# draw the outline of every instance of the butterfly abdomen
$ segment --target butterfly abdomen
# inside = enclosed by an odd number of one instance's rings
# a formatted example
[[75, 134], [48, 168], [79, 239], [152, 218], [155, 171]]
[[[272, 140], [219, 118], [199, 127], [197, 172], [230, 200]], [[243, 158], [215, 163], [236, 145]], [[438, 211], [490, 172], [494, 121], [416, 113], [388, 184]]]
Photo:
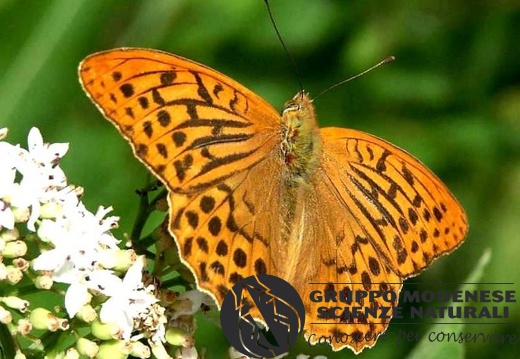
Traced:
[[307, 94], [299, 91], [292, 100], [286, 103], [282, 112], [282, 138], [281, 147], [282, 155], [287, 171], [287, 180], [294, 185], [302, 181], [307, 182], [317, 165], [321, 148], [321, 141], [319, 136], [313, 104]]

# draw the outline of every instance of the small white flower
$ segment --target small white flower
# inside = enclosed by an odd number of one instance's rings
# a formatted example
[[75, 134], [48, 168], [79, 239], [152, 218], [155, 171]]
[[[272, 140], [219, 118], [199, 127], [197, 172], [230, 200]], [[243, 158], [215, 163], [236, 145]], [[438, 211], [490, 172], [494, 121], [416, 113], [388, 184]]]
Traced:
[[30, 150], [27, 151], [16, 146], [1, 144], [3, 148], [0, 149], [0, 153], [4, 152], [8, 155], [4, 161], [3, 167], [8, 166], [12, 169], [15, 168], [22, 176], [20, 183], [15, 183], [9, 190], [9, 201], [10, 205], [20, 208], [26, 208], [31, 207], [31, 212], [27, 224], [29, 230], [34, 231], [36, 222], [39, 216], [41, 203], [44, 203], [53, 198], [54, 194], [48, 194], [48, 192], [52, 192], [62, 188], [67, 185], [65, 174], [58, 165], [59, 159], [68, 151], [68, 144], [44, 144], [40, 133], [38, 129], [32, 128], [28, 137], [28, 141]]
[[34, 126], [30, 131], [28, 137], [28, 142], [29, 152], [33, 160], [38, 164], [42, 166], [55, 166], [63, 156], [67, 153], [69, 145], [68, 143], [63, 143], [47, 144], [43, 142], [42, 136], [39, 130]]
[[[15, 183], [12, 189], [10, 200], [10, 204], [14, 207], [21, 209], [27, 209], [31, 207], [30, 215], [27, 221], [27, 228], [31, 231], [35, 232], [35, 223], [39, 216], [40, 201], [39, 201], [37, 196], [38, 192], [36, 189], [38, 185], [36, 182], [38, 174], [33, 176], [29, 175], [24, 177], [20, 183]], [[36, 181], [23, 180], [26, 178], [34, 178]]]
[[[69, 283], [77, 282], [77, 272], [88, 272], [98, 268], [99, 253], [107, 249], [120, 250], [117, 246], [118, 240], [107, 230], [113, 226], [117, 219], [115, 216], [104, 220], [103, 216], [111, 209], [100, 208], [96, 216], [87, 210], [80, 201], [75, 207], [71, 205], [65, 208], [62, 216], [53, 220], [42, 219], [38, 232], [42, 240], [52, 243], [55, 248], [41, 254], [35, 259], [33, 266], [35, 270], [44, 270], [53, 271], [53, 279], [58, 282]], [[79, 273], [79, 278], [83, 277], [84, 273]]]
[[124, 339], [129, 339], [131, 333], [133, 329], [134, 319], [138, 318], [141, 313], [147, 311], [148, 307], [157, 302], [157, 299], [151, 294], [145, 291], [142, 279], [143, 260], [140, 257], [128, 270], [123, 280], [119, 280], [103, 292], [110, 297], [102, 306], [100, 313], [100, 318], [103, 323], [116, 322], [122, 330]]
[[94, 290], [103, 292], [106, 288], [110, 288], [119, 283], [120, 279], [110, 271], [106, 270], [96, 270], [88, 273], [87, 272], [83, 273], [83, 278], [77, 278], [79, 277], [77, 273], [75, 275], [76, 282], [71, 282], [65, 296], [65, 307], [70, 318], [75, 316], [82, 307], [90, 302], [91, 296], [88, 290]]
[[[76, 271], [89, 271], [95, 269], [95, 265], [97, 257], [97, 252], [95, 247], [92, 246], [96, 243], [85, 243], [72, 236], [68, 237], [59, 232], [63, 228], [55, 226], [57, 230], [51, 236], [51, 240], [54, 244], [55, 248], [42, 253], [33, 261], [33, 269], [38, 270], [53, 271], [53, 279], [58, 282], [67, 283], [71, 283], [76, 282]], [[46, 228], [54, 226], [48, 222]]]

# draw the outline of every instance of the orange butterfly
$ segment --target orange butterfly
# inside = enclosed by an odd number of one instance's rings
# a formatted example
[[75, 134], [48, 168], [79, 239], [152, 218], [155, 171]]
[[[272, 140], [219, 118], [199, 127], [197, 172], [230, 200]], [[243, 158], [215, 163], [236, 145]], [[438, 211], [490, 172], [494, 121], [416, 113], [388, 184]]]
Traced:
[[[418, 274], [441, 255], [451, 252], [462, 243], [468, 228], [464, 210], [440, 180], [415, 158], [390, 143], [360, 131], [341, 128], [318, 128], [313, 103], [306, 93], [300, 92], [284, 105], [281, 115], [267, 102], [237, 82], [210, 68], [184, 58], [155, 50], [125, 48], [92, 54], [81, 63], [79, 72], [82, 85], [92, 100], [130, 143], [136, 156], [166, 185], [169, 192], [170, 218], [169, 228], [177, 243], [182, 261], [193, 271], [200, 289], [210, 294], [219, 305], [230, 288], [241, 279], [254, 274], [267, 273], [281, 277], [293, 285], [304, 300], [307, 318], [305, 326], [306, 336], [314, 344], [320, 337], [345, 333], [351, 335], [380, 335], [387, 329], [390, 319], [344, 318], [320, 326], [317, 311], [322, 304], [309, 301], [312, 290], [358, 291], [363, 290], [399, 292], [404, 279]], [[374, 340], [332, 344], [334, 351], [348, 347], [356, 353], [375, 344]], [[381, 299], [371, 303], [362, 299], [348, 305], [375, 308], [390, 305]], [[310, 281], [324, 284], [309, 285]]]

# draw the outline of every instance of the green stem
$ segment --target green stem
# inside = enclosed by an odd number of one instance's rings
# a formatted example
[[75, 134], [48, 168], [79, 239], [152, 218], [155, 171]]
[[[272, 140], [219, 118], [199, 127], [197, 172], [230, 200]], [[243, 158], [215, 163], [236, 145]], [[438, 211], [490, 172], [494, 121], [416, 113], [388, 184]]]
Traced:
[[139, 196], [139, 207], [131, 234], [131, 239], [133, 247], [136, 249], [137, 253], [142, 254], [146, 251], [147, 246], [140, 240], [145, 225], [151, 213], [156, 209], [156, 205], [159, 200], [165, 196], [166, 191], [164, 190], [150, 202], [149, 199], [149, 192], [156, 190], [161, 185], [156, 182], [150, 184], [149, 177], [148, 177], [146, 186], [143, 189], [136, 191]]

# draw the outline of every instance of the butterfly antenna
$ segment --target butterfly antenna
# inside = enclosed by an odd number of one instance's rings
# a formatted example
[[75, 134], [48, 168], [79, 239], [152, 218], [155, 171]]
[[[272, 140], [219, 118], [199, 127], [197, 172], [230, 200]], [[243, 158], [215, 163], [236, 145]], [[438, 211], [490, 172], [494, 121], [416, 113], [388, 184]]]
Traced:
[[271, 22], [275, 30], [277, 36], [283, 48], [288, 59], [292, 66], [296, 76], [297, 77], [299, 86], [301, 91], [300, 91], [303, 95], [303, 87], [300, 74], [295, 62], [287, 48], [279, 31], [277, 26], [269, 4], [268, 0], [264, 0], [270, 19]]
[[319, 94], [313, 99], [313, 101], [315, 100], [319, 97], [331, 90], [344, 84], [364, 75], [369, 72], [383, 65], [391, 62], [395, 60], [395, 56], [388, 56], [383, 60], [364, 71], [349, 78], [327, 88]]

